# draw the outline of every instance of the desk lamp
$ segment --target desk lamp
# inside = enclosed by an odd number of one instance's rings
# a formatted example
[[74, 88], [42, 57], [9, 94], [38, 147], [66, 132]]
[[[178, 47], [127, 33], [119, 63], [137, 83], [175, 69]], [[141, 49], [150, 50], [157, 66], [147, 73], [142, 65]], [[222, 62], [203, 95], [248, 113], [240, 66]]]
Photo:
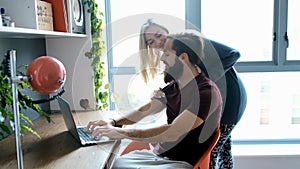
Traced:
[[[32, 62], [27, 69], [26, 76], [16, 76], [16, 52], [17, 51], [13, 50], [8, 51], [9, 59], [9, 63], [8, 67], [10, 70], [10, 77], [5, 80], [12, 85], [13, 106], [15, 126], [16, 149], [17, 155], [18, 169], [23, 169], [23, 161], [21, 143], [20, 123], [20, 119], [18, 103], [18, 96], [17, 83], [24, 81], [28, 81], [34, 90], [42, 94], [48, 94], [55, 93], [61, 89], [62, 89], [66, 79], [66, 71], [64, 65], [60, 61], [53, 57], [49, 56], [43, 56], [39, 57]], [[61, 95], [62, 93], [61, 91], [56, 95]], [[50, 99], [48, 100], [54, 100]]]

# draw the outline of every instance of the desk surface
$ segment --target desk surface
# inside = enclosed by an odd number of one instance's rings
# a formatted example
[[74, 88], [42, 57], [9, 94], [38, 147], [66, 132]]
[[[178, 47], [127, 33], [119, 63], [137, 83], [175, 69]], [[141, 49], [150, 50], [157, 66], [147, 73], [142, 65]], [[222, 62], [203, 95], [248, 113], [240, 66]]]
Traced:
[[[60, 113], [51, 114], [52, 123], [48, 123], [45, 118], [41, 117], [34, 121], [33, 129], [39, 133], [42, 138], [40, 139], [30, 133], [26, 133], [24, 137], [22, 137], [22, 144], [23, 164], [25, 169], [41, 168], [54, 169], [63, 169], [67, 168], [78, 169], [93, 169], [106, 168], [108, 162], [118, 150], [120, 143], [119, 141], [82, 147], [67, 131], [66, 127], [61, 114]], [[10, 169], [17, 168], [15, 138], [14, 134], [0, 142], [0, 169]], [[86, 125], [88, 121], [104, 118], [111, 112], [105, 112], [94, 111], [90, 112], [84, 112], [74, 113], [74, 117], [77, 124]]]

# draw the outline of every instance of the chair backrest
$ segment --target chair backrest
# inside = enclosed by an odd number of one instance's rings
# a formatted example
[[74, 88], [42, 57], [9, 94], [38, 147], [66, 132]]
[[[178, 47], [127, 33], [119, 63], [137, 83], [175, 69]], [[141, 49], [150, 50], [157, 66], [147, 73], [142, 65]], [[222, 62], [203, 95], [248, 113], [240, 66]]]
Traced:
[[217, 143], [220, 137], [220, 130], [219, 127], [214, 138], [211, 144], [207, 150], [194, 166], [193, 169], [209, 169], [210, 160], [211, 152]]

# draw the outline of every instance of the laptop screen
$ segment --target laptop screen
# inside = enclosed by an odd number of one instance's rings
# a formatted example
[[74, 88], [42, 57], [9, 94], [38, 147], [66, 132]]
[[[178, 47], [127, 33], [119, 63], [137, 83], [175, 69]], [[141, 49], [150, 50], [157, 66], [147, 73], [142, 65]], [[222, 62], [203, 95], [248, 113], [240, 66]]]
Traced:
[[67, 128], [76, 139], [80, 141], [80, 140], [79, 136], [77, 132], [77, 128], [74, 120], [72, 114], [71, 109], [68, 102], [62, 98], [61, 97], [57, 97], [57, 98], [61, 111], [62, 114], [66, 125], [67, 127]]

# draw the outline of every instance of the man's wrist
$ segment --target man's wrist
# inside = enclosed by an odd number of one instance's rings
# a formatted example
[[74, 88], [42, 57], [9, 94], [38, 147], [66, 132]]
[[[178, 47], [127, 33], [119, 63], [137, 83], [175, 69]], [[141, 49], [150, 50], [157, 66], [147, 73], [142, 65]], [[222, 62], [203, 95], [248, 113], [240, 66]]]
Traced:
[[110, 124], [113, 126], [116, 126], [117, 123], [116, 120], [111, 118], [110, 120], [111, 120]]
[[116, 120], [112, 118], [109, 120], [111, 120], [110, 124], [115, 127], [122, 127], [122, 125], [118, 125]]

